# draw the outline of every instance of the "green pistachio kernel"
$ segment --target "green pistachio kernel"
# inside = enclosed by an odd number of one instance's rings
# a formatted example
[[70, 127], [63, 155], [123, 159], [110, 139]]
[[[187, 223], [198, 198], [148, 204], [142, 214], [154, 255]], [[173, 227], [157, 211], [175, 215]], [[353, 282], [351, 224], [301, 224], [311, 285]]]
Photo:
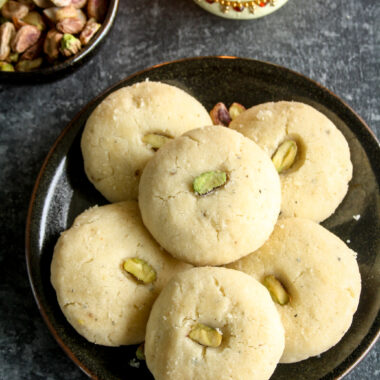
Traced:
[[0, 62], [0, 71], [7, 72], [14, 72], [15, 70], [12, 64], [5, 62]]
[[137, 258], [129, 258], [125, 260], [123, 266], [124, 270], [132, 275], [138, 280], [146, 284], [155, 281], [156, 277], [156, 273], [152, 266], [145, 261], [141, 259]]
[[222, 339], [222, 334], [216, 329], [200, 323], [197, 323], [192, 329], [189, 334], [189, 338], [198, 343], [204, 346], [213, 347], [217, 347], [221, 345]]
[[269, 275], [265, 277], [263, 281], [263, 285], [267, 288], [274, 302], [275, 302], [281, 305], [284, 305], [288, 303], [290, 299], [288, 294], [285, 289], [281, 283], [276, 277], [272, 275]]
[[19, 57], [19, 53], [11, 53], [8, 58], [10, 62], [13, 62], [14, 63], [18, 61]]
[[234, 102], [229, 108], [229, 113], [231, 117], [232, 121], [247, 109], [242, 105], [236, 102]]
[[140, 344], [136, 351], [136, 356], [138, 360], [145, 360], [144, 343], [143, 343], [141, 344]]
[[142, 140], [144, 143], [150, 145], [153, 149], [157, 150], [163, 146], [165, 144], [173, 138], [170, 137], [155, 133], [151, 133], [153, 134], [148, 134], [143, 137]]
[[16, 70], [19, 71], [25, 72], [33, 70], [38, 68], [42, 65], [43, 61], [44, 60], [40, 57], [33, 60], [19, 60], [16, 66]]
[[227, 181], [227, 173], [220, 171], [210, 171], [201, 174], [194, 179], [193, 184], [193, 191], [199, 195], [204, 195], [211, 192], [216, 189], [224, 185]]
[[282, 143], [278, 148], [272, 157], [272, 161], [276, 169], [279, 173], [290, 168], [294, 164], [297, 153], [297, 145], [295, 141], [291, 140], [287, 140]]
[[61, 40], [61, 52], [66, 56], [74, 55], [75, 54], [79, 51], [81, 47], [81, 43], [80, 40], [71, 34], [64, 34]]

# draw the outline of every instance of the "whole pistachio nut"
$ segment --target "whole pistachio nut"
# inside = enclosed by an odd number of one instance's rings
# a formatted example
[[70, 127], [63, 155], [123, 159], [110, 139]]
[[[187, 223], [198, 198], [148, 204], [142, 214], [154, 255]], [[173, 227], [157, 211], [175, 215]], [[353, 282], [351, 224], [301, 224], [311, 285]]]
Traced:
[[17, 53], [22, 53], [37, 42], [41, 35], [41, 31], [36, 27], [32, 25], [25, 25], [20, 28], [17, 32], [12, 42], [12, 50]]
[[227, 181], [227, 174], [222, 171], [210, 171], [201, 174], [194, 179], [193, 184], [193, 189], [195, 193], [199, 195], [203, 195], [207, 194], [224, 185]]
[[191, 330], [188, 336], [194, 341], [204, 346], [211, 347], [217, 347], [221, 345], [222, 339], [222, 334], [216, 329], [200, 323], [194, 325]]
[[42, 55], [41, 54], [43, 49], [44, 38], [40, 38], [35, 44], [30, 47], [22, 54], [21, 59], [24, 60], [33, 60], [37, 58]]
[[136, 356], [138, 360], [145, 360], [144, 343], [143, 343], [139, 345], [136, 351]]
[[47, 8], [52, 7], [55, 5], [49, 0], [33, 0], [34, 4], [41, 8]]
[[14, 25], [10, 22], [6, 22], [0, 26], [0, 59], [1, 61], [7, 59], [7, 58], [10, 54], [11, 48], [11, 41], [14, 37], [16, 35], [16, 31]]
[[98, 22], [102, 22], [104, 19], [107, 11], [108, 5], [108, 4], [107, 0], [88, 0], [87, 5], [87, 13], [90, 18], [95, 18]]
[[148, 134], [144, 136], [143, 135], [142, 141], [146, 144], [150, 145], [153, 149], [157, 149], [156, 150], [160, 148], [165, 144], [173, 138], [156, 133], [151, 133], [153, 134]]
[[15, 1], [9, 0], [1, 7], [1, 12], [4, 17], [8, 19], [12, 19], [12, 17], [15, 17], [21, 19], [26, 16], [29, 11], [29, 9], [27, 6], [17, 2]]
[[12, 64], [11, 64], [7, 62], [0, 61], [0, 71], [7, 72], [14, 72], [15, 70]]
[[65, 34], [76, 34], [80, 33], [83, 29], [85, 25], [85, 22], [78, 18], [65, 18], [57, 23], [56, 26], [57, 30]]
[[95, 19], [91, 17], [87, 22], [85, 26], [80, 35], [80, 40], [82, 44], [82, 45], [86, 45], [92, 38], [100, 28], [102, 24], [97, 23]]
[[42, 65], [43, 59], [40, 57], [33, 60], [21, 60], [17, 63], [16, 67], [16, 71], [23, 71], [21, 72], [30, 71], [38, 68]]
[[272, 157], [272, 161], [276, 169], [279, 173], [290, 168], [294, 164], [297, 153], [298, 148], [296, 142], [292, 140], [288, 140], [281, 143]]
[[55, 18], [57, 22], [62, 20], [66, 18], [76, 18], [77, 16], [77, 9], [73, 6], [69, 5], [61, 8], [58, 8], [55, 14]]
[[287, 292], [281, 283], [276, 277], [272, 275], [269, 275], [265, 277], [263, 281], [263, 285], [267, 288], [274, 302], [275, 302], [281, 305], [284, 305], [288, 303], [290, 299], [288, 294]]
[[27, 24], [36, 26], [40, 31], [42, 31], [46, 29], [46, 25], [40, 13], [36, 11], [31, 11], [33, 12], [30, 12], [21, 20]]
[[54, 27], [57, 21], [56, 16], [56, 14], [59, 9], [58, 7], [48, 7], [50, 8], [45, 8], [42, 12], [49, 24], [50, 25]]
[[45, 38], [43, 48], [44, 53], [48, 56], [51, 61], [57, 59], [59, 55], [59, 49], [60, 47], [63, 34], [54, 29], [50, 29]]
[[144, 260], [137, 258], [129, 258], [124, 261], [123, 266], [124, 270], [134, 276], [138, 280], [146, 284], [155, 281], [156, 277], [156, 273], [152, 266]]
[[76, 17], [83, 21], [83, 23], [84, 25], [87, 21], [87, 15], [80, 9], [76, 9]]
[[213, 108], [210, 112], [210, 116], [214, 125], [220, 125], [227, 126], [229, 125], [231, 121], [231, 117], [227, 108], [224, 103], [220, 102], [213, 107]]
[[62, 54], [66, 56], [70, 56], [75, 54], [80, 50], [81, 46], [80, 40], [75, 37], [71, 34], [64, 33], [63, 36], [61, 40], [61, 46], [60, 50]]
[[86, 5], [87, 1], [88, 0], [71, 0], [71, 3], [74, 7], [79, 9], [84, 7]]
[[231, 118], [233, 120], [243, 112], [247, 109], [242, 105], [238, 103], [234, 102], [235, 103], [232, 103], [228, 110]]

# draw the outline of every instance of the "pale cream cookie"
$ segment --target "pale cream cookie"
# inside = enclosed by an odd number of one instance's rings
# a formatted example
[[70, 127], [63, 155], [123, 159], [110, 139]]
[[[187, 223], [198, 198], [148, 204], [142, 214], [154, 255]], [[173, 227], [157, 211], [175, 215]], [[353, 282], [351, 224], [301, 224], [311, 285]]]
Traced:
[[267, 286], [271, 291], [282, 320], [285, 330], [285, 349], [280, 362], [287, 363], [300, 361], [312, 356], [319, 355], [339, 342], [351, 325], [353, 316], [358, 306], [361, 288], [361, 280], [355, 252], [350, 249], [336, 236], [323, 227], [310, 220], [299, 218], [285, 218], [279, 220], [270, 238], [260, 249], [228, 266], [230, 268], [243, 271]]
[[284, 347], [284, 331], [277, 311], [266, 289], [259, 283], [244, 273], [224, 268], [203, 267], [191, 269], [173, 277], [161, 293], [154, 305], [148, 321], [145, 345], [145, 352], [147, 365], [156, 380], [253, 380], [269, 379], [275, 369]]
[[[175, 273], [190, 268], [188, 264], [180, 263], [162, 250], [146, 230], [142, 223], [137, 203], [130, 201], [88, 209], [76, 218], [72, 227], [61, 234], [55, 247], [51, 267], [51, 281], [56, 293], [59, 304], [64, 315], [77, 332], [93, 343], [109, 346], [115, 346], [141, 343], [144, 339], [145, 329], [152, 304], [163, 287]], [[135, 275], [139, 273], [143, 275], [139, 281]], [[124, 269], [125, 262], [130, 272]]]
[[163, 146], [148, 163], [142, 174], [139, 190], [139, 204], [144, 224], [160, 244], [176, 258], [197, 265], [219, 265], [234, 261], [256, 249], [264, 243], [272, 231], [280, 210], [281, 194], [279, 177], [269, 157], [252, 141], [235, 131], [221, 126], [210, 126], [190, 131]]
[[110, 94], [97, 106], [88, 119], [82, 136], [81, 145], [84, 161], [85, 172], [88, 178], [107, 200], [114, 202], [126, 200], [137, 200], [138, 192], [138, 184], [141, 173], [147, 161], [154, 156], [155, 150], [168, 139], [178, 136], [191, 129], [211, 124], [211, 120], [208, 113], [201, 103], [184, 91], [174, 86], [158, 82], [145, 81], [134, 85], [122, 88]]
[[[343, 135], [327, 117], [309, 105], [297, 102], [280, 101], [282, 102], [259, 104], [243, 112], [231, 122], [230, 128], [234, 129], [256, 142], [270, 157], [274, 157], [280, 146], [285, 142], [294, 141], [298, 149], [293, 163], [287, 170], [286, 165], [280, 174], [282, 193], [282, 216], [289, 217], [304, 217], [319, 222], [330, 216], [336, 209], [343, 199], [348, 189], [348, 184], [352, 176], [352, 166], [348, 144]], [[278, 166], [283, 158], [285, 162], [291, 157], [290, 147], [283, 146], [284, 150], [278, 154], [276, 160]]]

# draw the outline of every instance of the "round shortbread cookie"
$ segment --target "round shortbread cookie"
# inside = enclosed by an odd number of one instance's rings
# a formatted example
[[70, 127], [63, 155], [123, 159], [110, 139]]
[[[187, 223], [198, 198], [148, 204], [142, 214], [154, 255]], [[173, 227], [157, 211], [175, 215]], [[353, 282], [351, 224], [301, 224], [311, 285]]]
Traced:
[[115, 202], [127, 200], [137, 200], [139, 177], [146, 163], [155, 153], [155, 149], [148, 143], [143, 141], [146, 135], [155, 134], [171, 137], [176, 137], [191, 129], [211, 124], [210, 116], [204, 107], [193, 97], [179, 88], [163, 83], [146, 81], [122, 88], [112, 93], [103, 100], [92, 113], [87, 122], [82, 136], [81, 145], [86, 175], [93, 184], [109, 202]]
[[[264, 243], [272, 231], [277, 220], [280, 208], [281, 194], [279, 177], [272, 163], [265, 153], [254, 143], [237, 132], [221, 126], [210, 126], [190, 131], [163, 146], [148, 163], [142, 174], [139, 190], [139, 204], [144, 224], [160, 244], [176, 258], [197, 265], [219, 265], [234, 261], [256, 249]], [[211, 171], [225, 172], [228, 180], [223, 186], [205, 195], [198, 195], [193, 188], [194, 180], [201, 175]]]
[[312, 107], [303, 103], [282, 101], [274, 103], [266, 103], [255, 106], [242, 113], [231, 122], [230, 128], [234, 129], [256, 142], [271, 158], [281, 143], [287, 140], [294, 140], [298, 147], [298, 152], [293, 166], [280, 174], [282, 193], [282, 199], [281, 212], [283, 217], [304, 217], [318, 222], [322, 221], [331, 215], [342, 201], [348, 190], [348, 183], [352, 177], [352, 166], [348, 144], [343, 135], [327, 117]]
[[358, 306], [361, 288], [361, 280], [355, 252], [350, 249], [336, 236], [318, 224], [310, 220], [299, 218], [285, 218], [279, 220], [270, 239], [258, 250], [227, 267], [243, 271], [262, 283], [267, 276], [275, 276], [285, 288], [289, 296], [289, 302], [283, 305], [275, 303], [279, 312], [285, 329], [285, 349], [280, 362], [286, 363], [300, 361], [312, 356], [319, 355], [339, 342], [352, 323], [352, 318]]
[[[173, 277], [155, 302], [148, 321], [145, 345], [145, 352], [147, 365], [156, 380], [228, 380], [264, 380], [271, 376], [282, 354], [284, 346], [284, 330], [275, 307], [266, 289], [259, 283], [244, 273], [224, 268], [203, 267], [191, 269]], [[191, 332], [199, 324], [215, 329], [221, 336], [220, 345], [212, 347], [201, 344], [191, 338]]]
[[[88, 209], [76, 218], [72, 227], [61, 234], [56, 245], [51, 265], [51, 282], [56, 291], [58, 302], [64, 315], [77, 332], [91, 342], [108, 346], [115, 346], [139, 343], [144, 340], [146, 325], [152, 304], [167, 281], [177, 272], [191, 267], [187, 264], [179, 262], [162, 250], [146, 230], [142, 223], [136, 201], [130, 201]], [[148, 285], [140, 282], [122, 268], [126, 259], [136, 257], [146, 261], [156, 272], [156, 280]]]

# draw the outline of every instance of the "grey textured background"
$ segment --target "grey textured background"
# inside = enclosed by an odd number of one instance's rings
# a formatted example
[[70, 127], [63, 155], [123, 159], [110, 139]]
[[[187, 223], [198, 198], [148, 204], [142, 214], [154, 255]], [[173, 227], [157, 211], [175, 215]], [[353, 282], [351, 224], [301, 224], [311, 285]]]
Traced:
[[[380, 0], [291, 0], [278, 12], [259, 20], [237, 22], [216, 17], [207, 13], [190, 0], [121, 0], [119, 12], [113, 29], [95, 57], [71, 76], [52, 83], [32, 86], [0, 85], [0, 197], [1, 219], [0, 245], [0, 379], [84, 379], [85, 375], [68, 359], [50, 335], [40, 316], [29, 287], [24, 258], [24, 234], [27, 209], [34, 182], [47, 152], [63, 128], [88, 101], [112, 84], [137, 71], [158, 63], [191, 56], [230, 55], [260, 59], [282, 65], [301, 73], [319, 82], [337, 94], [359, 114], [379, 137], [380, 131], [379, 87], [380, 81]], [[379, 343], [346, 379], [372, 379], [380, 377], [379, 359], [380, 347]]]

